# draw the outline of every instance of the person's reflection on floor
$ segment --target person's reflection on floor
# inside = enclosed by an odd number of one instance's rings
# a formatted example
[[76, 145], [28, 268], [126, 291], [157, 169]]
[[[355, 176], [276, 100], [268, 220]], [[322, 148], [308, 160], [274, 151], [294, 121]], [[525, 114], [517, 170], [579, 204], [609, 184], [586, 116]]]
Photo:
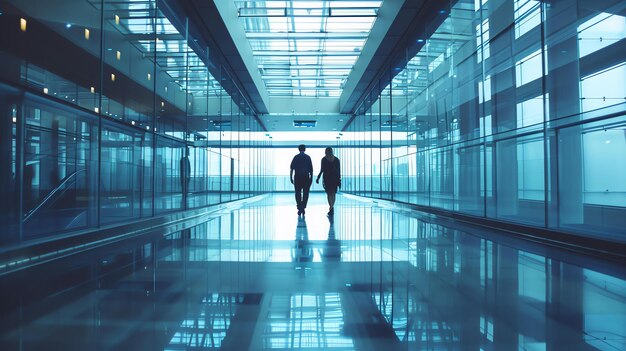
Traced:
[[329, 228], [328, 237], [323, 247], [322, 252], [322, 260], [328, 262], [337, 262], [341, 261], [341, 254], [342, 256], [341, 247], [341, 242], [336, 239], [334, 224], [334, 220], [332, 216], [329, 216]]
[[304, 217], [299, 217], [297, 223], [296, 234], [295, 247], [293, 253], [293, 262], [311, 262], [313, 259], [313, 250], [310, 243], [306, 221]]

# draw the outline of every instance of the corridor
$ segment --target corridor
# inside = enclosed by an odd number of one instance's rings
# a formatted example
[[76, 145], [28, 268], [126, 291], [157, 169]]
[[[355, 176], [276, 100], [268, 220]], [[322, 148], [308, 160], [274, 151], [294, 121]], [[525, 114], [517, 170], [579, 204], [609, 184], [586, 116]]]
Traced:
[[[46, 286], [46, 299], [28, 299], [44, 291], [23, 293], [20, 301], [4, 318], [1, 349], [40, 350], [49, 349], [70, 350], [309, 350], [621, 350], [626, 348], [626, 274], [623, 267], [511, 237], [490, 230], [399, 208], [392, 204], [341, 194], [334, 219], [326, 217], [325, 197], [319, 193], [312, 194], [305, 218], [298, 218], [291, 193], [265, 196], [238, 209], [219, 213], [205, 223], [150, 241], [138, 241], [108, 249], [105, 254], [83, 254], [70, 258], [66, 271], [77, 273]], [[78, 278], [87, 270], [100, 272], [91, 279]]]

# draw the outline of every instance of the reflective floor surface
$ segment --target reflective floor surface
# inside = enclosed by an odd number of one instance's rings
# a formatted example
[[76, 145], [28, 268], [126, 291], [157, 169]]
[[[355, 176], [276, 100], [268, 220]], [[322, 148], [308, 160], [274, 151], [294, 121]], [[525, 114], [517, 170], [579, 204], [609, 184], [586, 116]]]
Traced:
[[4, 307], [0, 350], [367, 350], [626, 350], [626, 274], [624, 267], [571, 254], [555, 249], [416, 213], [381, 208], [370, 202], [339, 196], [334, 218], [328, 218], [324, 194], [312, 194], [306, 216], [299, 219], [292, 194], [275, 195], [168, 237], [118, 245], [99, 252], [72, 257], [34, 276], [24, 272], [25, 286], [2, 286]]

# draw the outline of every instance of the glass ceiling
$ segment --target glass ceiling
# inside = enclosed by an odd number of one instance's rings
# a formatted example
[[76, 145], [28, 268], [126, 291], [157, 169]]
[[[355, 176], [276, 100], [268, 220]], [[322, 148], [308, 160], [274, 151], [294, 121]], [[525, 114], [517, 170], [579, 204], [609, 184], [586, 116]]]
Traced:
[[261, 75], [270, 96], [292, 96], [339, 97], [345, 81], [359, 56], [375, 20], [382, 1], [330, 0], [307, 1], [303, 0], [280, 1], [276, 0], [254, 1], [235, 0], [240, 20], [243, 25]]

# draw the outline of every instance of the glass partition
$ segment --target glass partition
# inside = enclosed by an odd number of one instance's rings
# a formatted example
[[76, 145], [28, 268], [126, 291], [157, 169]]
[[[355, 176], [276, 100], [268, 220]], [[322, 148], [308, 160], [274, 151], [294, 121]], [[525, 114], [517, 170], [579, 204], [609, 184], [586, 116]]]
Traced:
[[[351, 193], [405, 202], [477, 216], [561, 230], [576, 235], [592, 236], [622, 242], [626, 241], [626, 198], [621, 165], [626, 149], [624, 129], [626, 106], [623, 100], [626, 58], [620, 50], [625, 35], [624, 2], [608, 2], [592, 6], [575, 0], [548, 3], [528, 0], [443, 2], [424, 25], [416, 30], [406, 48], [406, 59], [400, 64], [382, 72], [364, 98], [347, 130], [355, 133], [358, 139], [340, 138], [343, 155], [358, 155], [359, 163], [346, 162], [345, 174], [350, 184], [342, 190]], [[366, 172], [368, 160], [359, 149], [371, 144], [371, 173]], [[352, 177], [364, 178], [356, 186]]]
[[[0, 195], [7, 199], [0, 209], [0, 244], [10, 244], [54, 234], [130, 221], [163, 213], [201, 207], [251, 196], [273, 188], [270, 182], [255, 181], [267, 172], [266, 165], [254, 155], [251, 133], [264, 131], [256, 119], [256, 112], [235, 85], [225, 67], [209, 60], [209, 49], [202, 38], [189, 35], [196, 32], [187, 18], [167, 16], [156, 0], [138, 1], [112, 1], [68, 0], [49, 2], [30, 0], [1, 0], [0, 8], [0, 151]], [[264, 153], [266, 160], [272, 157], [270, 153]]]

